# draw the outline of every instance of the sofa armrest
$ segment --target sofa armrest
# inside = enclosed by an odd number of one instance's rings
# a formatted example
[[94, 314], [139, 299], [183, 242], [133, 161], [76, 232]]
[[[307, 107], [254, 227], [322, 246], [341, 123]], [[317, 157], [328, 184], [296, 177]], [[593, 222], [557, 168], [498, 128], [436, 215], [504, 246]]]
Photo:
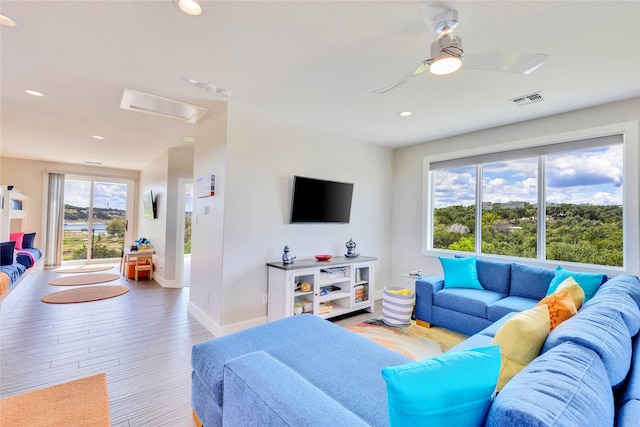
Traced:
[[416, 286], [416, 291], [415, 314], [416, 320], [428, 323], [432, 323], [432, 317], [433, 297], [434, 293], [444, 288], [444, 275], [436, 275], [434, 276], [430, 276], [416, 281], [415, 288]]
[[[223, 378], [223, 425], [255, 425], [258, 420], [261, 425], [278, 426], [334, 426], [338, 425], [363, 426], [369, 425], [355, 414], [351, 412], [338, 402], [287, 366], [264, 351], [258, 351], [235, 358], [225, 364]], [[346, 384], [336, 384], [336, 387], [344, 387]]]

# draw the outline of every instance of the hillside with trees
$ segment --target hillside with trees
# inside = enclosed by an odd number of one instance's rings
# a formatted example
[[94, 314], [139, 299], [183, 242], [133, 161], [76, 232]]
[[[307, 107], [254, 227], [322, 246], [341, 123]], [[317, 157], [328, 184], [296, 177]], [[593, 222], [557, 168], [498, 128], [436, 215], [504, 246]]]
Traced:
[[[585, 205], [569, 204], [548, 204], [546, 214], [546, 259], [550, 260], [614, 266], [623, 266], [623, 223], [622, 206]], [[537, 258], [537, 206], [524, 202], [512, 202], [505, 204], [494, 204], [488, 203], [483, 206], [482, 227], [482, 253], [532, 258]], [[475, 205], [467, 206], [456, 206], [434, 209], [434, 248], [470, 252], [475, 251]]]

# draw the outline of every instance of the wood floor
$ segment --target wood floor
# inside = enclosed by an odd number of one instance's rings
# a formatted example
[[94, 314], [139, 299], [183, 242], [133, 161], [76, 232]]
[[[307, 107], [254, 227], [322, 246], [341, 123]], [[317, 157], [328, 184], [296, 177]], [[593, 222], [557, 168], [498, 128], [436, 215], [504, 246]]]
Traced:
[[[195, 426], [192, 420], [190, 400], [191, 372], [190, 356], [192, 344], [214, 337], [187, 311], [189, 288], [177, 289], [162, 288], [155, 282], [126, 280], [122, 278], [108, 284], [129, 286], [130, 291], [125, 295], [107, 300], [76, 304], [44, 304], [39, 299], [48, 293], [71, 288], [48, 285], [48, 281], [61, 275], [46, 269], [29, 273], [28, 281], [23, 281], [2, 302], [2, 322], [0, 326], [0, 397], [21, 393], [104, 372], [107, 376], [112, 425], [118, 427], [158, 426], [187, 427]], [[336, 321], [340, 326], [351, 325], [380, 313], [379, 301], [374, 313], [364, 312]]]
[[19, 289], [22, 283], [2, 302], [4, 306], [15, 292], [20, 297], [2, 317], [0, 344], [0, 396], [4, 397], [104, 372], [107, 376], [112, 425], [117, 427], [150, 426], [194, 426], [191, 415], [190, 395], [191, 377], [190, 357], [192, 345], [213, 337], [198, 321], [187, 313], [189, 288], [177, 289], [166, 289], [151, 281], [127, 281], [122, 278], [109, 284], [129, 286], [130, 291], [125, 295], [107, 300], [76, 304], [46, 304], [39, 301], [44, 294], [71, 288], [48, 285], [48, 281], [61, 275], [45, 270], [31, 272], [39, 277], [24, 284], [27, 289]]

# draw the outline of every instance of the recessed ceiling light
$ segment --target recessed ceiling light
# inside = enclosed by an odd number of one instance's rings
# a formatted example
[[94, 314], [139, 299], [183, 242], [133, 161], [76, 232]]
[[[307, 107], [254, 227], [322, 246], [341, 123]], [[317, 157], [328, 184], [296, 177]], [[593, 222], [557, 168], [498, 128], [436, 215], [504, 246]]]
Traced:
[[105, 138], [105, 137], [97, 135], [93, 135], [92, 138], [99, 140], [104, 140]]
[[11, 27], [16, 27], [17, 25], [16, 21], [15, 21], [7, 16], [3, 15], [0, 15], [0, 25]]
[[194, 16], [200, 15], [202, 13], [202, 9], [200, 5], [194, 0], [178, 0], [177, 3], [178, 8], [185, 13]]
[[188, 143], [195, 143], [195, 137], [186, 135], [180, 138], [180, 141]]
[[412, 114], [412, 112], [410, 111], [402, 111], [398, 114], [402, 117], [410, 117]]
[[44, 94], [38, 91], [27, 89], [29, 90], [25, 90], [26, 93], [33, 96], [41, 97], [45, 96]]
[[102, 165], [103, 163], [96, 160], [97, 159], [94, 159], [90, 160], [84, 161], [84, 163], [94, 165]]

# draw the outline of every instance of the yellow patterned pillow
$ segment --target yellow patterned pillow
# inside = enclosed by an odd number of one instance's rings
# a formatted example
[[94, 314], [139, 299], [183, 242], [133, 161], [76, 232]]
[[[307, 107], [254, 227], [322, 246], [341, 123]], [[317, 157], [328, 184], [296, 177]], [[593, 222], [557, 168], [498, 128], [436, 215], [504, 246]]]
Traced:
[[584, 291], [575, 280], [571, 275], [561, 283], [557, 288], [556, 292], [561, 291], [567, 291], [573, 300], [577, 310], [580, 309], [584, 301], [585, 295]]
[[501, 367], [498, 380], [497, 391], [501, 390], [507, 382], [535, 358], [539, 355], [543, 344], [550, 331], [550, 319], [547, 305], [540, 305], [531, 309], [523, 311], [515, 315], [499, 328], [491, 344], [500, 344], [501, 360]]
[[543, 305], [547, 305], [550, 318], [550, 333], [554, 329], [561, 323], [576, 314], [577, 310], [574, 302], [568, 291], [563, 291], [557, 292], [557, 291], [542, 299], [538, 304], [538, 306]]

